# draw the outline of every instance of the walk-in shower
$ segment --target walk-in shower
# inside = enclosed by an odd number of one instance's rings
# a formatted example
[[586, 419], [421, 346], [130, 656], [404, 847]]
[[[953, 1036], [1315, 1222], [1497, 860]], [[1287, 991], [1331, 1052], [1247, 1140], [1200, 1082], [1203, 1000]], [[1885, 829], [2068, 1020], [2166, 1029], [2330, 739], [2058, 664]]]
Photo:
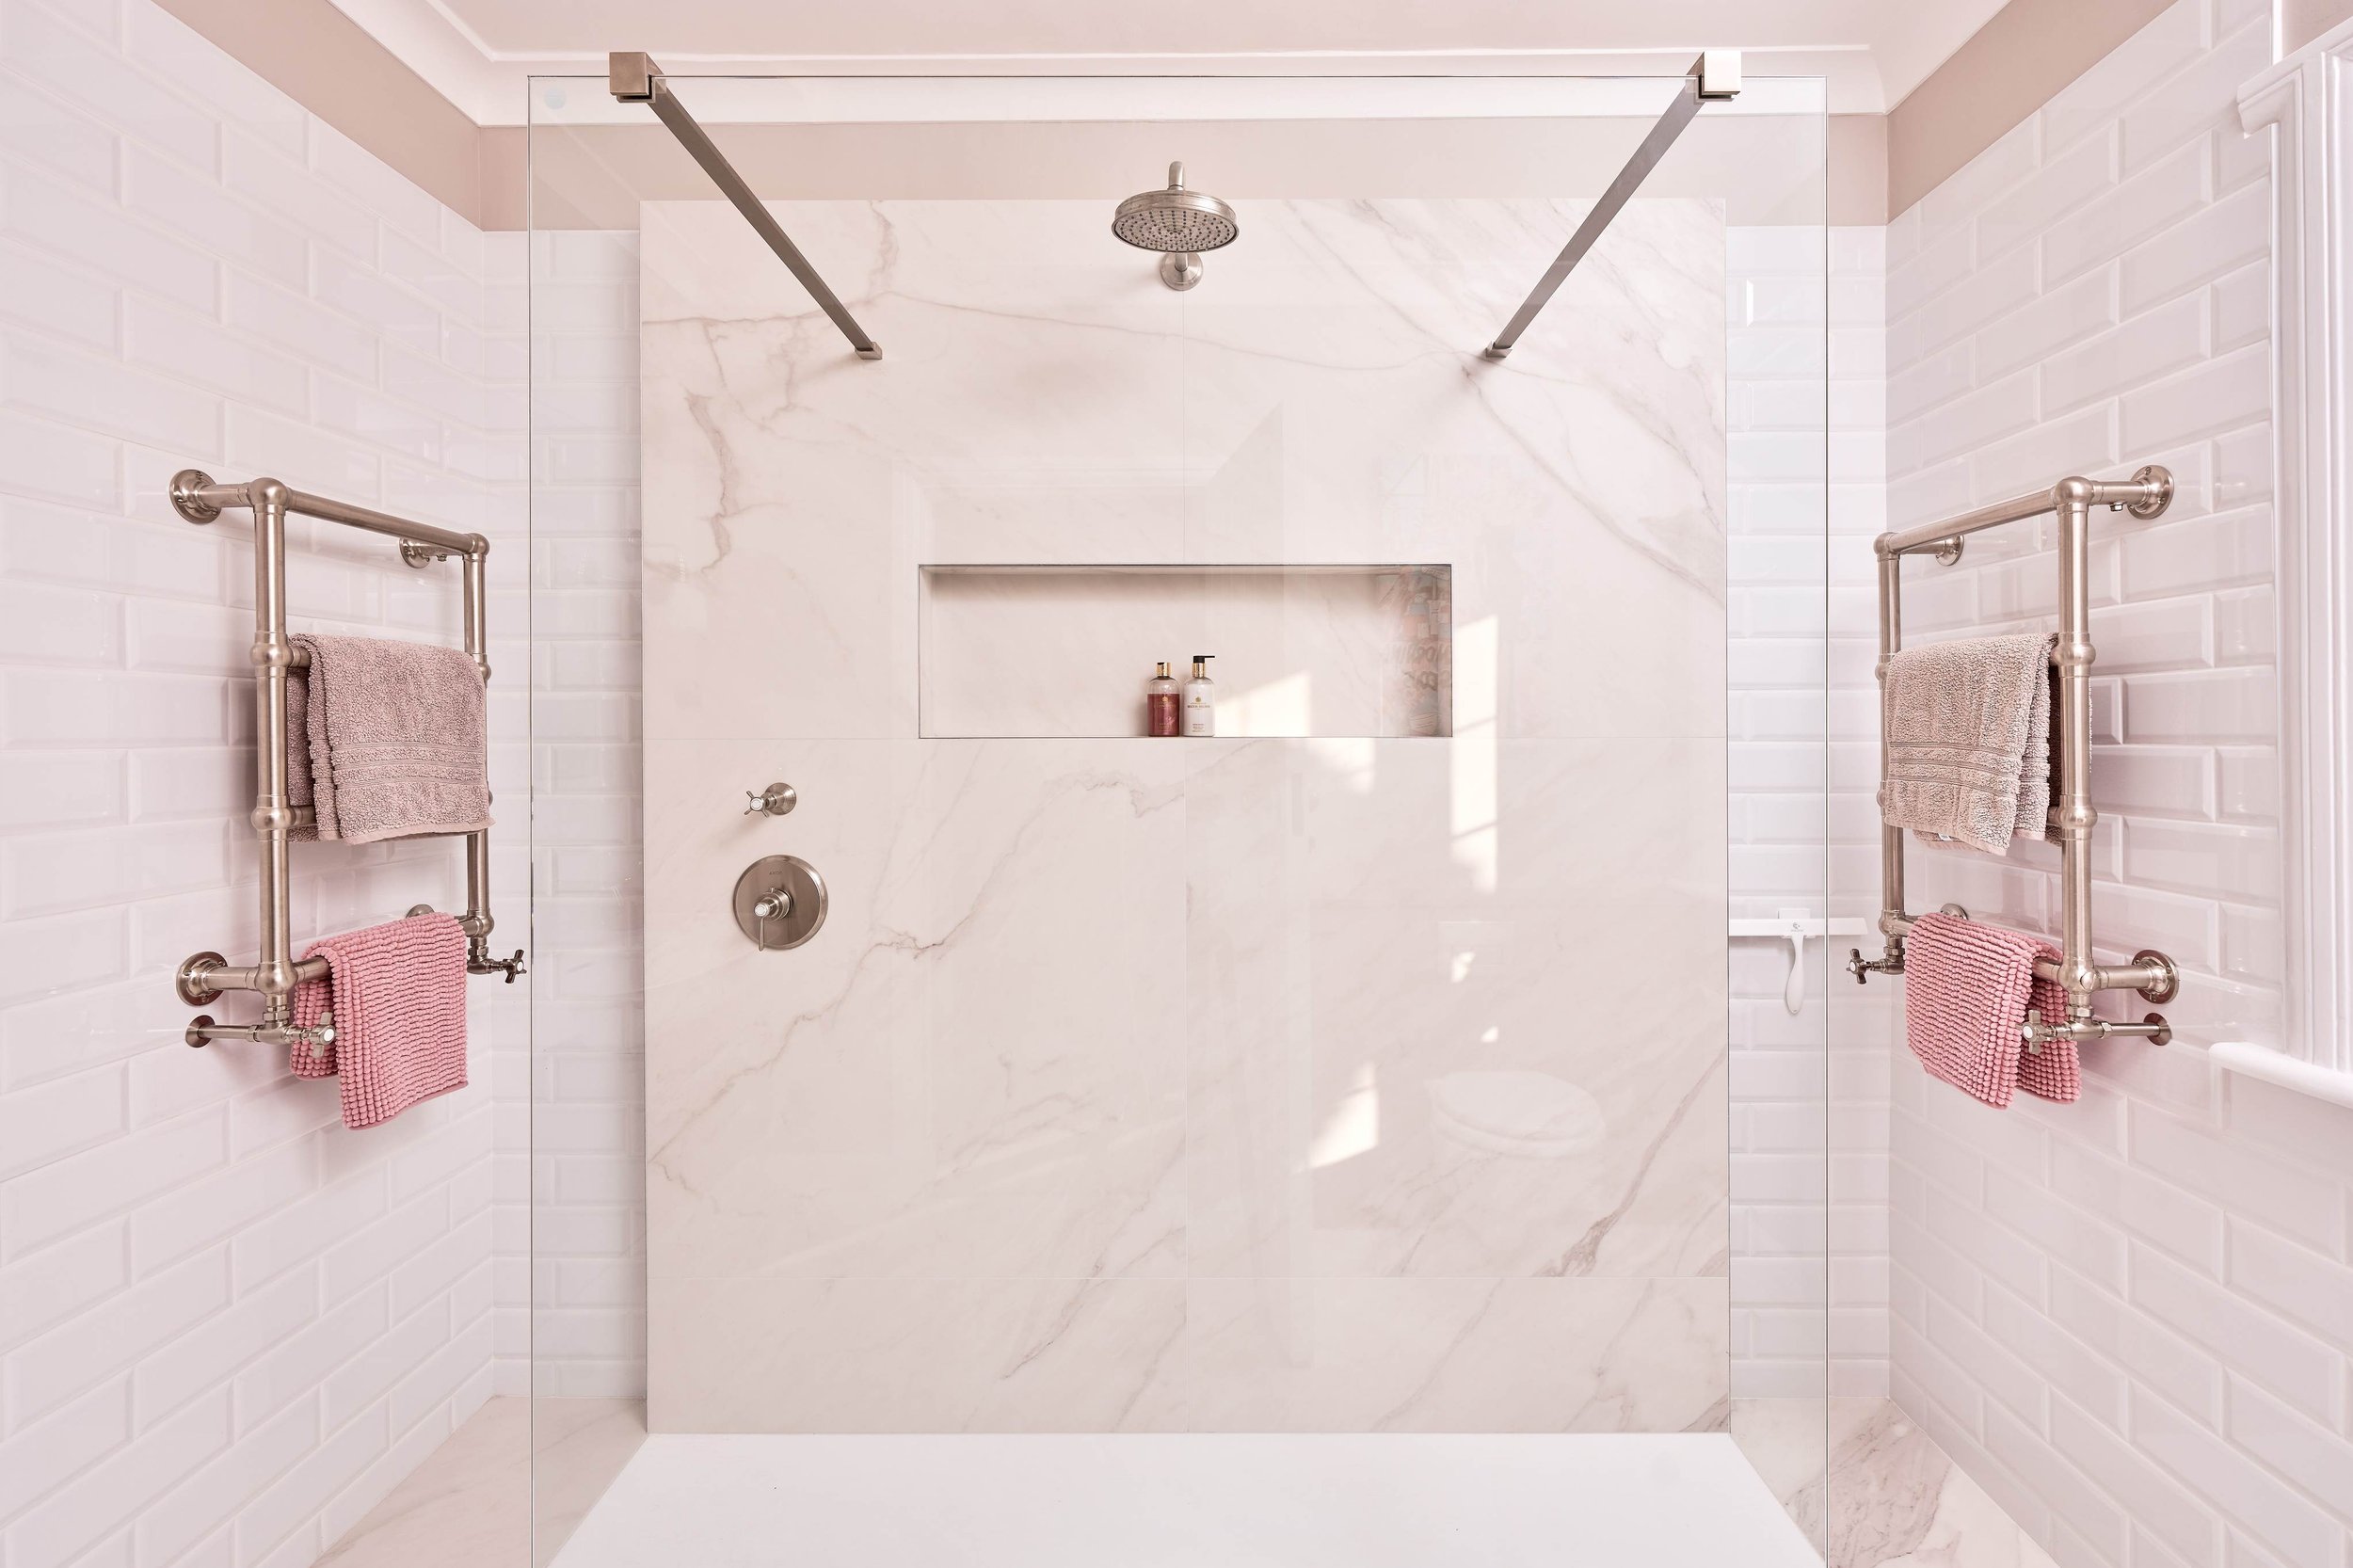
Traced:
[[[1822, 84], [1692, 78], [675, 78], [650, 70], [535, 88], [531, 135], [535, 919], [531, 1310], [540, 1556], [566, 1568], [835, 1557], [875, 1563], [1250, 1560], [1365, 1565], [1553, 1561], [1570, 1530], [1608, 1561], [1817, 1563], [1825, 1531], [1833, 1241], [1829, 1151], [1823, 932], [1878, 906], [1831, 885]], [[1198, 654], [1215, 660], [1213, 734], [1149, 734], [1146, 683]], [[1540, 279], [1553, 305], [1505, 362], [1481, 355]], [[824, 922], [788, 946], [773, 927], [821, 907]]]

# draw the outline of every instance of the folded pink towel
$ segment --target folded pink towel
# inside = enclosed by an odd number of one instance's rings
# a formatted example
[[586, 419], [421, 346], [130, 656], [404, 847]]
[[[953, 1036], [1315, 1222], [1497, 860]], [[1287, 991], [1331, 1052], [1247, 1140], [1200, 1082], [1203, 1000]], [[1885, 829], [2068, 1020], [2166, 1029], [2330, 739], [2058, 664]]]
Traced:
[[2007, 1107], [2020, 1085], [2041, 1097], [2065, 1102], [2080, 1096], [2080, 1066], [2073, 1042], [2052, 1042], [2026, 1053], [2020, 1032], [2030, 1006], [2048, 1023], [2066, 1017], [2066, 992], [2057, 982], [2034, 975], [2037, 958], [2058, 959], [2060, 953], [2040, 938], [1935, 913], [1915, 921], [1906, 940], [1904, 969], [1908, 1046], [1931, 1075], [1994, 1107]]
[[403, 837], [470, 832], [491, 826], [487, 772], [487, 714], [482, 676], [471, 656], [456, 648], [380, 639], [297, 634], [292, 640], [310, 654], [309, 667], [292, 672], [288, 684], [288, 801], [313, 807], [315, 826], [292, 830], [290, 837], [365, 842]]
[[323, 938], [310, 945], [303, 957], [324, 956], [330, 967], [327, 979], [299, 984], [293, 997], [295, 1022], [304, 1028], [315, 1027], [330, 1006], [336, 1039], [316, 1050], [297, 1043], [291, 1049], [291, 1068], [300, 1078], [340, 1077], [341, 1117], [348, 1128], [372, 1127], [424, 1100], [467, 1085], [465, 936], [457, 919], [445, 913], [431, 913]]

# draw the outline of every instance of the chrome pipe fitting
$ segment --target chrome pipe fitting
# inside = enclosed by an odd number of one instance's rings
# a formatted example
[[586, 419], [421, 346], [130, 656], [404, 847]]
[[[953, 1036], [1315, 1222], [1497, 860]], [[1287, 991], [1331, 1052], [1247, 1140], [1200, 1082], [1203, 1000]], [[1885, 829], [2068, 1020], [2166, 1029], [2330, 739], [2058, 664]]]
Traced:
[[185, 1045], [200, 1048], [216, 1039], [236, 1039], [275, 1046], [302, 1045], [315, 1050], [332, 1045], [338, 1037], [331, 1013], [322, 1015], [320, 1024], [306, 1028], [285, 1023], [266, 1023], [255, 1025], [225, 1025], [202, 1014], [190, 1021], [183, 1034]]

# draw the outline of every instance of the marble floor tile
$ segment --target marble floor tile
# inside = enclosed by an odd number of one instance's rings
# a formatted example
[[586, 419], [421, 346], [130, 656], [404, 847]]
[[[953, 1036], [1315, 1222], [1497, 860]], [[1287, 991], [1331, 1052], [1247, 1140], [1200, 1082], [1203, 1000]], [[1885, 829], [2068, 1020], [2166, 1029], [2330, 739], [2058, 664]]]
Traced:
[[491, 1398], [420, 1464], [415, 1470], [316, 1560], [316, 1568], [545, 1568], [645, 1440], [641, 1402], [632, 1400]]
[[[1827, 1414], [1819, 1400], [1744, 1400], [1733, 1401], [1724, 1425], [1801, 1528], [1817, 1545], [1827, 1529], [1829, 1568], [2056, 1568], [2052, 1559], [1891, 1400], [1842, 1398], [1829, 1400]], [[1823, 1483], [1825, 1454], [1830, 1467], [1827, 1498]]]
[[[647, 1431], [643, 1400], [625, 1398], [541, 1398], [531, 1400], [533, 1464], [532, 1472], [533, 1568], [546, 1568], [645, 1442]], [[524, 1403], [519, 1399], [497, 1402]]]

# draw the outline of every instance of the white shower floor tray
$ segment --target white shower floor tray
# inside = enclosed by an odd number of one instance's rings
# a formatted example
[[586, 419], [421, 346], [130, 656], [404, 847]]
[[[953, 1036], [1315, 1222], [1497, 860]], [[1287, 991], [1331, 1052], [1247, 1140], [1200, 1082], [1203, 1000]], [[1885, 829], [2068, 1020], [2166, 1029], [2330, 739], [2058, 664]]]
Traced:
[[1728, 1436], [1716, 1434], [1441, 1435], [1397, 1434], [841, 1435], [657, 1434], [648, 1438], [562, 1549], [553, 1568], [1820, 1568], [1820, 1559]]

